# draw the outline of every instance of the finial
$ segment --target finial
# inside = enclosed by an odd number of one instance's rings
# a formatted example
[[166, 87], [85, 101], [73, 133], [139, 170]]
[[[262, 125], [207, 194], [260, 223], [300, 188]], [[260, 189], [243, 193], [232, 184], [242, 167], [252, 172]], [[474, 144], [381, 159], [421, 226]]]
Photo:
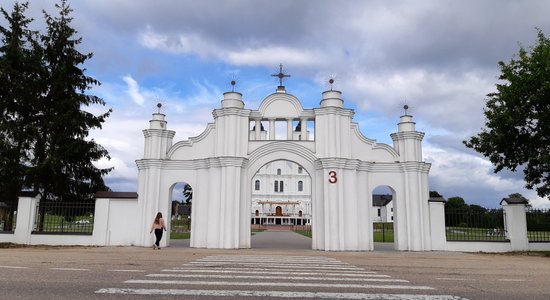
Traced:
[[406, 115], [408, 115], [407, 110], [408, 112], [409, 107], [406, 103], [403, 107], [405, 114]]
[[283, 71], [283, 66], [284, 65], [280, 64], [279, 69], [279, 73], [277, 74], [272, 74], [271, 76], [280, 78], [279, 79], [279, 86], [283, 86], [282, 82], [283, 78], [287, 77], [291, 77], [291, 75], [284, 74]]
[[158, 105], [156, 105], [158, 109], [158, 113], [160, 114], [162, 105], [159, 101], [159, 103], [156, 104]]
[[232, 85], [232, 92], [234, 92], [235, 84], [236, 86], [236, 82], [237, 81], [233, 80], [229, 83]]
[[333, 84], [335, 80], [333, 79], [335, 78], [330, 78], [329, 80], [330, 88], [331, 92], [333, 89]]

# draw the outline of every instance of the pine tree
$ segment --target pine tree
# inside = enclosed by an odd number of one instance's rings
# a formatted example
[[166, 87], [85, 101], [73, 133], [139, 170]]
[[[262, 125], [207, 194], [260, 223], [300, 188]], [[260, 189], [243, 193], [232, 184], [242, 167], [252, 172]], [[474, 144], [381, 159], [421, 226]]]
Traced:
[[99, 169], [92, 163], [104, 157], [109, 158], [107, 150], [93, 140], [87, 139], [90, 129], [99, 128], [112, 111], [97, 116], [82, 109], [88, 105], [105, 105], [104, 100], [86, 92], [96, 85], [100, 85], [99, 81], [84, 74], [86, 70], [79, 67], [92, 57], [92, 53], [82, 54], [77, 48], [83, 39], [75, 36], [77, 32], [71, 25], [72, 18], [70, 15], [72, 11], [66, 0], [62, 0], [56, 7], [59, 11], [56, 17], [44, 12], [48, 32], [41, 36], [43, 48], [44, 80], [43, 93], [38, 102], [39, 117], [37, 121], [40, 139], [37, 140], [33, 150], [32, 172], [33, 176], [32, 183], [33, 187], [42, 194], [42, 199], [49, 201], [54, 200], [68, 202], [91, 200], [96, 191], [106, 189], [102, 176], [110, 172], [112, 168]]

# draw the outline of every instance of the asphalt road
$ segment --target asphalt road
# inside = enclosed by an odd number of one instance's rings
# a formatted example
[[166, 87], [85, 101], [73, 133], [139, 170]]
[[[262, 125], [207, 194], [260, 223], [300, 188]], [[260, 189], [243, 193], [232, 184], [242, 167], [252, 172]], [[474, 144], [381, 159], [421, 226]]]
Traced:
[[327, 252], [310, 250], [310, 240], [291, 232], [278, 232], [266, 231], [253, 236], [252, 249], [230, 250], [198, 249], [188, 248], [185, 241], [173, 241], [170, 247], [159, 250], [136, 247], [35, 247], [0, 249], [0, 299], [240, 299], [462, 299], [550, 299], [550, 258], [518, 255], [453, 253], [449, 252], [406, 252], [386, 251], [360, 252]]

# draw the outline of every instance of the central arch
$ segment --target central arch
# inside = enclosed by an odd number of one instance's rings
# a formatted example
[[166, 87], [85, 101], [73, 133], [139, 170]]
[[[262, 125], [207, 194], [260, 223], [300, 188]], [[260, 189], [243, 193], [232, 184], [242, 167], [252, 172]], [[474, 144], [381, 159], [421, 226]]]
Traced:
[[[316, 227], [317, 222], [316, 207], [321, 205], [318, 201], [318, 190], [316, 187], [316, 176], [315, 162], [317, 158], [311, 150], [299, 144], [300, 142], [274, 141], [258, 148], [251, 153], [249, 157], [248, 165], [246, 169], [246, 176], [242, 183], [242, 191], [249, 191], [253, 188], [252, 184], [254, 184], [252, 180], [261, 167], [272, 161], [282, 160], [291, 161], [301, 166], [311, 176], [311, 199], [312, 213], [311, 217], [312, 229], [312, 249], [316, 249], [318, 232], [317, 231], [322, 229]], [[242, 218], [241, 223], [241, 236], [246, 238], [245, 245], [248, 249], [251, 245], [250, 239], [251, 223], [249, 218]], [[241, 203], [242, 211], [246, 211], [245, 217], [250, 215], [252, 198], [251, 193], [245, 193]]]

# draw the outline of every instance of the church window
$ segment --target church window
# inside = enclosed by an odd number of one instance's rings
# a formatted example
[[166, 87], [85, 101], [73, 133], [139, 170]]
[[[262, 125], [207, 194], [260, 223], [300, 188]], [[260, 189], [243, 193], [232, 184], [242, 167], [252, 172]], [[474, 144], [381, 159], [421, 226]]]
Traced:
[[277, 175], [281, 175], [281, 169], [277, 169]]
[[378, 207], [377, 212], [378, 217], [382, 216], [381, 215], [381, 209], [379, 208]]
[[283, 181], [279, 181], [279, 192], [283, 192], [284, 190], [284, 183]]
[[274, 182], [274, 192], [279, 192], [279, 183], [276, 179]]
[[303, 168], [302, 167], [298, 167], [298, 174], [302, 174], [303, 172]]
[[260, 190], [260, 180], [256, 180], [255, 183], [255, 189], [256, 191]]
[[303, 181], [298, 181], [298, 191], [303, 191]]

